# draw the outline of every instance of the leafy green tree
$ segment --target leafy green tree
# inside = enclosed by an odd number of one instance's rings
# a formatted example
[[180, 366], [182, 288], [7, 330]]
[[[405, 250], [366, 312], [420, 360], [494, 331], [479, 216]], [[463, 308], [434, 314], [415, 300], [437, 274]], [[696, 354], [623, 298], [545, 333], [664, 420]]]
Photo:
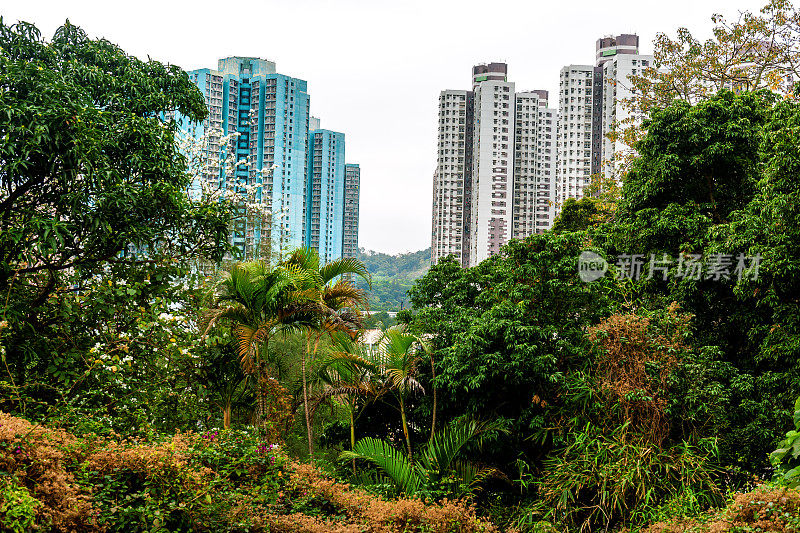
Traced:
[[556, 218], [553, 224], [552, 231], [559, 233], [571, 231], [583, 231], [587, 229], [595, 222], [598, 217], [598, 209], [595, 200], [589, 197], [585, 197], [578, 200], [570, 198], [565, 201], [559, 214]]
[[[191, 387], [194, 378], [187, 368], [185, 330], [174, 322], [159, 317], [193, 301], [199, 286], [190, 265], [199, 255], [216, 262], [227, 250], [227, 227], [230, 213], [226, 203], [193, 201], [186, 192], [191, 177], [175, 144], [176, 125], [170, 118], [175, 112], [197, 122], [207, 116], [203, 97], [181, 69], [131, 57], [108, 41], [89, 39], [83, 31], [67, 22], [48, 43], [31, 23], [6, 24], [0, 20], [0, 174], [0, 291], [3, 295], [0, 317], [0, 350], [5, 361], [2, 387], [17, 401], [4, 403], [4, 409], [34, 409], [39, 416], [56, 404], [83, 409], [102, 409], [101, 417], [117, 415], [118, 430], [136, 416], [148, 424], [182, 424], [174, 417], [195, 415], [190, 410], [162, 417], [158, 406], [176, 401], [176, 391]], [[146, 414], [134, 401], [154, 408]]]
[[678, 100], [670, 107], [656, 112], [643, 125], [649, 134], [636, 146], [639, 155], [624, 179], [623, 200], [619, 205], [613, 230], [615, 249], [630, 253], [646, 251], [675, 253], [680, 250], [689, 252], [701, 248], [706, 241], [706, 232], [710, 226], [728, 221], [732, 212], [744, 208], [754, 196], [761, 169], [759, 148], [763, 128], [769, 117], [772, 98], [768, 93], [735, 93], [723, 91], [693, 106]]
[[[724, 462], [753, 472], [761, 469], [787, 415], [791, 400], [800, 390], [796, 361], [797, 329], [791, 294], [796, 288], [793, 212], [797, 188], [793, 177], [798, 155], [792, 125], [797, 115], [796, 104], [788, 100], [777, 103], [771, 94], [722, 91], [693, 105], [676, 100], [669, 108], [655, 112], [645, 124], [648, 134], [637, 146], [639, 153], [624, 181], [624, 198], [617, 210], [614, 222], [589, 231], [594, 239], [611, 254], [642, 254], [645, 258], [693, 254], [703, 257], [701, 276], [681, 276], [680, 261], [673, 261], [666, 280], [659, 271], [650, 277], [647, 266], [640, 282], [631, 284], [629, 298], [633, 305], [656, 309], [674, 301], [694, 317], [692, 340], [697, 349], [676, 371], [676, 389], [682, 391], [671, 413], [690, 425], [702, 420], [703, 433], [720, 435], [719, 449]], [[758, 280], [737, 274], [739, 254], [761, 257]], [[727, 275], [718, 278], [706, 275], [716, 253], [731, 257]]]
[[762, 146], [764, 170], [751, 203], [732, 214], [730, 223], [713, 228], [715, 239], [722, 241], [717, 248], [761, 257], [757, 280], [748, 275], [738, 280], [734, 291], [741, 302], [758, 310], [764, 319], [749, 331], [760, 342], [757, 359], [775, 361], [796, 375], [796, 356], [800, 351], [800, 307], [796, 296], [800, 291], [800, 252], [800, 186], [796, 177], [800, 164], [800, 136], [795, 129], [800, 123], [800, 106], [792, 101], [782, 101], [775, 106], [771, 119], [765, 129]]
[[177, 112], [197, 122], [207, 115], [203, 97], [181, 69], [153, 61], [141, 62], [105, 40], [90, 40], [83, 31], [67, 22], [47, 44], [33, 25], [21, 23], [10, 26], [0, 23], [0, 84], [5, 88], [0, 95], [0, 191], [0, 290], [8, 291], [13, 277], [15, 290], [30, 292], [32, 307], [38, 307], [59, 285], [59, 273], [112, 260], [128, 249], [144, 251], [169, 249], [174, 256], [200, 252], [219, 260], [227, 236], [225, 211], [212, 204], [193, 204], [185, 193], [190, 177], [185, 170], [185, 158], [178, 152], [175, 141], [176, 123], [160, 117]]
[[[463, 269], [452, 258], [441, 261], [418, 281], [411, 293], [416, 312], [410, 324], [412, 331], [429, 337], [435, 360], [436, 387], [449, 392], [439, 398], [439, 411], [443, 419], [452, 419], [463, 415], [500, 420], [509, 431], [509, 437], [487, 450], [488, 461], [507, 466], [513, 464], [520, 453], [532, 461], [546, 452], [555, 437], [547, 430], [560, 416], [567, 416], [571, 389], [591, 360], [585, 329], [610, 313], [615, 305], [610, 296], [618, 291], [616, 281], [608, 276], [592, 283], [581, 282], [578, 276], [578, 254], [591, 244], [584, 233], [549, 234], [531, 236], [523, 241], [511, 241], [501, 253], [472, 268]], [[431, 405], [427, 402], [413, 414], [417, 418], [430, 416]], [[420, 379], [430, 380], [431, 376], [424, 373]]]

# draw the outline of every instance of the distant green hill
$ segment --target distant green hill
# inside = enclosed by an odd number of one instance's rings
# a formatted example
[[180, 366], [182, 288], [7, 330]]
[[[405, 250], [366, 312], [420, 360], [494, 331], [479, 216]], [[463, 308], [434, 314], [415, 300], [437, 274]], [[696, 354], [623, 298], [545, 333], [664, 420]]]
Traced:
[[430, 249], [395, 255], [386, 254], [360, 248], [357, 258], [365, 264], [372, 276], [372, 289], [370, 290], [365, 282], [359, 281], [358, 286], [369, 293], [369, 303], [371, 311], [396, 311], [409, 306], [407, 291], [413, 285], [413, 281], [425, 274], [430, 266]]

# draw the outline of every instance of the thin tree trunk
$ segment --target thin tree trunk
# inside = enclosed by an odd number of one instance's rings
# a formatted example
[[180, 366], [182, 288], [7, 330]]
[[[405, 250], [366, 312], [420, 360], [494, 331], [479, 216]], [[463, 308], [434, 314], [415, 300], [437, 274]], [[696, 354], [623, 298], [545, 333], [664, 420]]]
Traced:
[[404, 434], [407, 446], [409, 461], [413, 460], [412, 459], [412, 454], [410, 441], [410, 437], [408, 429], [406, 415], [404, 407], [404, 402], [401, 395], [400, 397], [400, 401], [401, 417], [403, 429]]
[[[267, 399], [265, 383], [266, 378], [265, 373], [264, 363], [260, 356], [258, 348], [255, 349], [255, 360], [257, 371], [257, 427], [266, 432], [266, 426], [267, 422], [265, 419], [267, 411], [267, 407], [266, 403]], [[264, 344], [264, 350], [268, 351], [268, 339]]]
[[431, 384], [433, 395], [433, 401], [431, 431], [431, 441], [434, 435], [436, 424], [437, 402], [437, 393], [435, 383], [435, 370], [432, 350], [430, 354], [431, 368]]
[[257, 363], [257, 421], [256, 425], [259, 429], [266, 430], [266, 395], [265, 378], [261, 363]]
[[231, 403], [227, 402], [223, 410], [224, 424], [224, 429], [228, 429], [230, 428], [231, 416]]
[[309, 459], [313, 461], [312, 432], [308, 401], [307, 385], [306, 366], [306, 362], [311, 342], [311, 334], [309, 333], [307, 348], [303, 354], [301, 365], [302, 369], [302, 382], [305, 419], [307, 431]]
[[[355, 407], [353, 403], [351, 403], [350, 408], [350, 431], [351, 451], [354, 451], [355, 441], [354, 418], [354, 413]], [[355, 459], [352, 459], [352, 465], [353, 475], [355, 476], [356, 472], [356, 468]]]

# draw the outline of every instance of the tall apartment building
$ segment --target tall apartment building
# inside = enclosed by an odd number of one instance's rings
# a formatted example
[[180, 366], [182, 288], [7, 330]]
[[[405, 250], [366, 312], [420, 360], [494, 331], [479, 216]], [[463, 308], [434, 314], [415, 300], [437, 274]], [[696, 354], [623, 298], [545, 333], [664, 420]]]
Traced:
[[473, 66], [471, 91], [448, 90], [440, 92], [436, 172], [434, 176], [434, 189], [432, 223], [432, 263], [453, 253], [463, 266], [473, 265], [499, 252], [501, 246], [512, 238], [521, 238], [548, 229], [552, 223], [551, 193], [554, 182], [555, 158], [553, 151], [555, 141], [556, 111], [547, 107], [547, 91], [515, 92], [515, 83], [507, 81], [507, 65], [503, 63]]
[[474, 93], [470, 91], [449, 90], [440, 92], [439, 101], [437, 151], [437, 167], [433, 182], [433, 214], [431, 252], [434, 265], [442, 257], [454, 255], [463, 266], [469, 266], [469, 239], [471, 198], [473, 109], [474, 101]]
[[540, 90], [525, 92], [520, 92], [516, 95], [515, 118], [514, 184], [512, 213], [513, 215], [512, 238], [522, 239], [534, 233], [540, 233], [552, 227], [554, 210], [556, 158], [555, 152], [557, 123], [557, 112], [547, 107], [548, 101], [548, 92]]
[[470, 265], [474, 265], [499, 252], [500, 247], [512, 238], [512, 208], [514, 183], [515, 111], [516, 96], [514, 83], [506, 81], [507, 65], [500, 63], [491, 63], [488, 69], [477, 67], [473, 69], [474, 100], [472, 182], [470, 233]]
[[357, 164], [345, 164], [344, 196], [343, 224], [342, 239], [342, 257], [349, 257], [353, 258], [357, 257], [358, 247], [359, 209], [360, 187], [360, 166]]
[[[207, 133], [209, 137], [208, 155], [210, 172], [204, 178], [210, 183], [217, 182], [220, 187], [232, 186], [243, 193], [246, 186], [256, 187], [256, 200], [265, 202], [272, 214], [270, 236], [274, 247], [291, 248], [303, 245], [310, 100], [306, 81], [277, 73], [274, 62], [252, 57], [230, 57], [219, 60], [217, 69], [201, 69], [190, 71], [189, 76], [205, 95], [210, 114], [197, 134]], [[252, 258], [251, 251], [265, 235], [261, 235], [262, 227], [250, 224], [246, 217], [240, 216], [234, 225], [232, 239], [244, 259]], [[230, 177], [216, 162], [229, 151], [235, 154], [236, 160], [241, 162]], [[236, 134], [228, 146], [220, 146], [218, 132], [223, 135]]]
[[[275, 62], [251, 57], [230, 57], [219, 60], [217, 69], [197, 69], [187, 73], [205, 97], [209, 112], [208, 117], [201, 125], [180, 121], [184, 130], [196, 139], [205, 137], [206, 142], [202, 156], [205, 160], [205, 170], [200, 179], [210, 186], [234, 191], [251, 201], [263, 202], [269, 214], [267, 224], [244, 215], [246, 210], [242, 207], [237, 214], [231, 237], [243, 260], [257, 258], [267, 241], [275, 251], [310, 245], [317, 248], [324, 261], [338, 259], [343, 253], [345, 197], [345, 142], [343, 133], [321, 129], [318, 120], [311, 121], [307, 81], [277, 73]], [[240, 163], [231, 170], [220, 163], [230, 156]], [[358, 208], [350, 227], [358, 227]], [[230, 143], [223, 145], [222, 138], [231, 134]], [[195, 183], [192, 188], [199, 189], [201, 184]]]
[[624, 34], [613, 37], [604, 37], [596, 41], [595, 65], [569, 65], [562, 68], [559, 81], [559, 115], [557, 148], [558, 158], [555, 198], [557, 213], [567, 198], [581, 198], [594, 177], [602, 173], [608, 176], [615, 175], [615, 162], [629, 148], [619, 141], [612, 141], [606, 136], [619, 126], [637, 118], [630, 116], [622, 101], [632, 95], [628, 77], [652, 62], [652, 56], [639, 54], [639, 36], [631, 34]]
[[344, 214], [345, 168], [345, 137], [343, 133], [320, 128], [320, 120], [312, 117], [310, 123], [308, 161], [308, 182], [306, 203], [305, 246], [318, 250], [321, 260], [325, 263], [342, 257]]
[[598, 150], [602, 144], [593, 147], [593, 140], [598, 138], [596, 133], [602, 130], [595, 121], [601, 120], [594, 111], [595, 97], [595, 68], [590, 65], [569, 65], [561, 69], [559, 83], [559, 109], [557, 147], [557, 162], [555, 202], [558, 209], [567, 198], [579, 198], [583, 196], [583, 189], [591, 183], [592, 170], [598, 166], [601, 155], [592, 152]]
[[602, 64], [604, 84], [603, 95], [603, 155], [604, 159], [602, 171], [606, 177], [619, 177], [619, 165], [625, 157], [632, 152], [632, 148], [622, 141], [619, 136], [609, 136], [610, 133], [619, 133], [620, 129], [626, 128], [639, 122], [642, 118], [632, 114], [625, 101], [633, 96], [632, 87], [630, 77], [641, 73], [643, 68], [651, 66], [653, 62], [653, 56], [637, 54], [615, 55]]

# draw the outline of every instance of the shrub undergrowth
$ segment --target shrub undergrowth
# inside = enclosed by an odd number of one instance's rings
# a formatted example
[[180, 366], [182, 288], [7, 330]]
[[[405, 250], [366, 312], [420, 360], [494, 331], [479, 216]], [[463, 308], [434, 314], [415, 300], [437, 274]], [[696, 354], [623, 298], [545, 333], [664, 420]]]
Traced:
[[15, 531], [38, 529], [57, 531], [277, 531], [469, 532], [496, 531], [492, 524], [478, 517], [474, 506], [462, 501], [427, 502], [419, 499], [384, 499], [332, 479], [312, 466], [290, 460], [279, 443], [265, 441], [256, 430], [213, 431], [205, 434], [179, 433], [160, 440], [140, 440], [90, 434], [79, 438], [65, 431], [36, 425], [0, 412], [0, 529]]

